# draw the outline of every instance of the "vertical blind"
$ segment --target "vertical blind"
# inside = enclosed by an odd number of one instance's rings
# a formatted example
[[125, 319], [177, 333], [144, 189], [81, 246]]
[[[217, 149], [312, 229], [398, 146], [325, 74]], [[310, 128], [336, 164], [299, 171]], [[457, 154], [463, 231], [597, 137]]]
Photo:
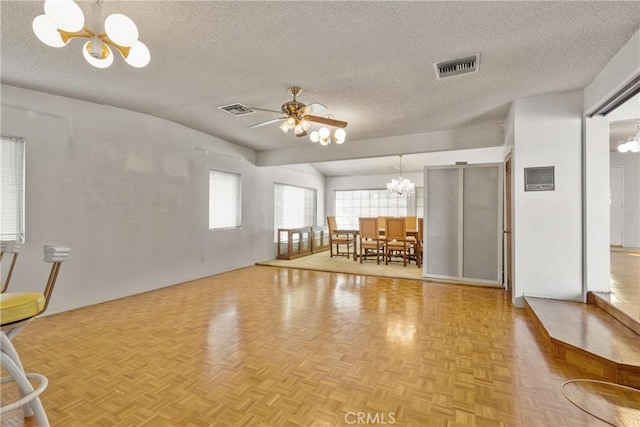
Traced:
[[275, 208], [275, 227], [274, 234], [277, 241], [277, 228], [297, 228], [311, 226], [315, 225], [316, 209], [316, 190], [314, 189], [275, 183], [275, 198], [274, 202]]
[[19, 242], [24, 242], [25, 231], [24, 216], [24, 194], [25, 180], [24, 176], [25, 164], [25, 152], [24, 139], [2, 136], [0, 139], [1, 143], [0, 158], [0, 236], [1, 240], [15, 240]]
[[241, 227], [241, 177], [239, 174], [210, 171], [209, 178], [209, 228], [214, 229], [237, 228]]

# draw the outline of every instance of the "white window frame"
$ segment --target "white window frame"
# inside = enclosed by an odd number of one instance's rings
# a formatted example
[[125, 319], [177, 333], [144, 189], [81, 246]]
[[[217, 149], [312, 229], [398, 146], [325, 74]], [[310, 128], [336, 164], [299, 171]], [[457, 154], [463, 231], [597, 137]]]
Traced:
[[26, 154], [25, 139], [21, 137], [14, 137], [2, 135], [0, 138], [1, 142], [0, 155], [0, 240], [14, 240], [23, 244], [25, 240], [25, 162]]
[[424, 218], [424, 187], [416, 187], [415, 190], [416, 216], [419, 217]]
[[209, 170], [209, 230], [219, 230], [240, 229], [242, 226], [242, 178], [241, 174], [213, 170]]
[[[315, 226], [317, 217], [317, 189], [309, 187], [305, 187], [275, 182], [274, 185], [274, 242], [278, 241], [278, 228], [298, 228]], [[286, 192], [289, 192], [289, 197], [296, 197], [296, 194], [302, 194], [302, 203], [298, 200], [294, 201], [297, 205], [294, 212], [286, 218], [282, 218], [286, 215], [283, 213], [285, 200], [278, 200], [279, 197], [285, 197]], [[313, 200], [311, 207], [307, 205], [307, 200]]]

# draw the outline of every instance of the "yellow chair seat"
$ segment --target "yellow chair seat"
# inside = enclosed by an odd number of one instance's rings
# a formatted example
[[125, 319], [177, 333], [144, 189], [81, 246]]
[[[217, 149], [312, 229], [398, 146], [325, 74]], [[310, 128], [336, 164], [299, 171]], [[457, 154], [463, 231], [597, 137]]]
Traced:
[[0, 324], [3, 325], [31, 318], [40, 313], [44, 307], [45, 303], [45, 297], [42, 293], [22, 292], [17, 292], [13, 293], [5, 293], [0, 295]]

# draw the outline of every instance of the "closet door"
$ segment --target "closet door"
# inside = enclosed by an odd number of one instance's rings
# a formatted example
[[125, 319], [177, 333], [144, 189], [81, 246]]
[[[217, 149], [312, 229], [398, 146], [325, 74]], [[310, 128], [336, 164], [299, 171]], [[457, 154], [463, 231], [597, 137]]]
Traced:
[[501, 202], [499, 198], [500, 170], [496, 165], [492, 167], [484, 167], [464, 168], [463, 173], [463, 205], [463, 254], [462, 277], [470, 279], [478, 279], [496, 282], [499, 280], [500, 232], [501, 228], [499, 223]]
[[459, 277], [459, 217], [461, 204], [459, 186], [460, 188], [460, 174], [458, 168], [426, 169], [425, 200], [425, 231], [424, 235], [426, 255], [425, 274], [437, 277]]
[[425, 185], [424, 276], [490, 284], [500, 284], [502, 267], [502, 168], [500, 164], [488, 164], [425, 168]]

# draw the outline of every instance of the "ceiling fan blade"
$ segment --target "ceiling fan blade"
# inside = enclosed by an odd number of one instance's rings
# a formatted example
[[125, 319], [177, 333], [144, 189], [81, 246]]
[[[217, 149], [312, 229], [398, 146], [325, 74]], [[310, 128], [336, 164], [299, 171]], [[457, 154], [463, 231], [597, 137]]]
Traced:
[[322, 104], [316, 103], [312, 103], [296, 111], [297, 114], [302, 115], [303, 115], [311, 113], [315, 113], [313, 114], [319, 113], [327, 109], [327, 107]]
[[330, 126], [342, 128], [345, 128], [348, 124], [347, 122], [328, 118], [310, 115], [307, 115], [303, 117], [303, 118], [309, 121], [310, 121], [323, 124]]
[[253, 110], [266, 112], [270, 112], [282, 114], [282, 113], [281, 109], [280, 111], [277, 110], [267, 109], [256, 107], [247, 107]]
[[286, 117], [282, 117], [265, 121], [263, 122], [257, 123], [253, 125], [249, 126], [249, 128], [254, 128], [266, 125], [287, 119], [288, 117], [284, 116]]
[[305, 131], [301, 132], [303, 133], [297, 134], [295, 135], [298, 137], [302, 137], [307, 136], [307, 132]]

